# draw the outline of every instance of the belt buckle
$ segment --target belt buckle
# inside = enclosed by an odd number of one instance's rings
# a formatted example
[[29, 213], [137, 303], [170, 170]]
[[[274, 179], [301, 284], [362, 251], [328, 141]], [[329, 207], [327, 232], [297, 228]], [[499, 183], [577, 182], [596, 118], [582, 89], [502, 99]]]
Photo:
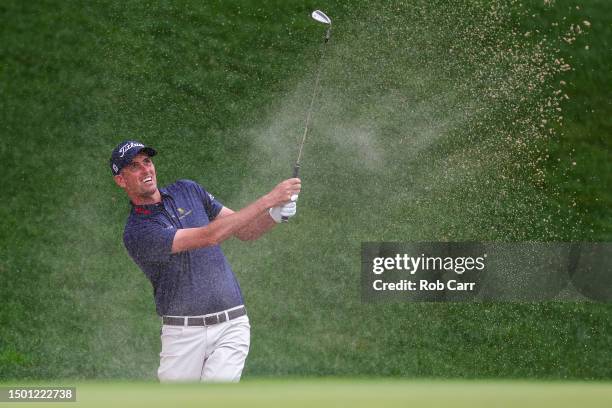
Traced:
[[211, 315], [213, 316], [208, 316], [204, 317], [204, 325], [206, 326], [210, 326], [218, 323], [219, 322], [218, 315]]

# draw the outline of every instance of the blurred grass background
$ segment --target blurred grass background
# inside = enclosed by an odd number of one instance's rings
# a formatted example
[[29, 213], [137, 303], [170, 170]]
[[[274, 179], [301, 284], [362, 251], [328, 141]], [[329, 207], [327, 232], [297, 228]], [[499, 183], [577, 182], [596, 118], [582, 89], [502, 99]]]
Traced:
[[[0, 380], [47, 378], [154, 378], [158, 360], [159, 328], [149, 284], [127, 255], [120, 240], [129, 204], [111, 178], [107, 162], [111, 149], [123, 138], [136, 137], [159, 149], [156, 164], [161, 185], [184, 177], [198, 181], [229, 207], [239, 209], [289, 174], [307, 105], [323, 31], [307, 17], [311, 10], [321, 8], [334, 18], [334, 35], [324, 67], [323, 85], [304, 157], [304, 187], [296, 220], [255, 243], [228, 242], [223, 247], [242, 284], [253, 328], [253, 341], [245, 376], [314, 375], [376, 375], [417, 377], [610, 379], [611, 322], [609, 305], [593, 303], [495, 304], [362, 304], [359, 300], [360, 241], [459, 240], [568, 240], [610, 241], [612, 220], [610, 141], [612, 110], [609, 88], [612, 71], [612, 7], [606, 0], [532, 2], [499, 32], [549, 30], [550, 37], [559, 38], [570, 23], [590, 21], [591, 31], [570, 44], [559, 40], [558, 51], [574, 68], [563, 75], [567, 85], [562, 124], [555, 125], [553, 136], [532, 145], [547, 150], [544, 182], [533, 183], [530, 174], [513, 165], [530, 157], [500, 147], [497, 130], [513, 133], [506, 104], [489, 105], [483, 88], [471, 87], [470, 75], [495, 66], [488, 54], [453, 57], [448, 51], [456, 40], [459, 54], [505, 38], [475, 36], [482, 19], [488, 16], [487, 2], [352, 2], [268, 1], [212, 2], [11, 1], [0, 2], [0, 163], [4, 177], [0, 217]], [[507, 71], [501, 72], [483, 85], [503, 83]], [[452, 27], [464, 27], [470, 35], [453, 37]], [[510, 107], [520, 95], [508, 95]], [[503, 172], [486, 164], [499, 162]]]
[[[239, 384], [158, 384], [150, 382], [99, 382], [65, 383], [65, 387], [76, 387], [76, 402], [54, 402], [52, 406], [65, 407], [106, 407], [114, 404], [133, 407], [163, 407], [175, 404], [185, 407], [198, 407], [204, 404], [220, 404], [226, 407], [283, 407], [289, 405], [297, 407], [334, 407], [338, 406], [367, 407], [376, 406], [380, 407], [431, 406], [452, 405], [458, 407], [571, 407], [578, 405], [582, 407], [604, 407], [611, 397], [612, 389], [609, 384], [592, 382], [496, 381], [460, 381], [380, 379], [342, 379], [332, 378], [310, 379], [277, 379], [244, 380]], [[24, 408], [40, 406], [40, 402], [19, 402]], [[23, 387], [22, 383], [10, 386]], [[58, 387], [56, 381], [50, 387]]]

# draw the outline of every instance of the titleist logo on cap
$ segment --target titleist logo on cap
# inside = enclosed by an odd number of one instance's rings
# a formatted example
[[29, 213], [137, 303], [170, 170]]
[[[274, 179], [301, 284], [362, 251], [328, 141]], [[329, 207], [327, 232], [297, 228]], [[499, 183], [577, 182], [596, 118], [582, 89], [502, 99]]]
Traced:
[[121, 147], [119, 151], [120, 151], [121, 155], [120, 157], [124, 157], [124, 154], [132, 148], [135, 147], [144, 147], [144, 145], [140, 143], [131, 142]]

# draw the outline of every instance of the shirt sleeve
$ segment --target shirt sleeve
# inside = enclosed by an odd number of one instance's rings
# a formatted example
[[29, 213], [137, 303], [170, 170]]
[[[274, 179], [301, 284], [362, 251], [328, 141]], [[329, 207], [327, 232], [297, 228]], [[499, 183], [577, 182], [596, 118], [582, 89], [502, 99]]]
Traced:
[[208, 216], [211, 221], [217, 216], [223, 207], [223, 206], [213, 195], [208, 192], [201, 186], [197, 183], [194, 183], [199, 196], [204, 206], [206, 212]]
[[173, 226], [165, 226], [153, 220], [148, 219], [131, 225], [126, 230], [124, 234], [124, 243], [130, 256], [139, 264], [154, 262], [166, 262], [170, 259], [174, 237], [177, 231]]

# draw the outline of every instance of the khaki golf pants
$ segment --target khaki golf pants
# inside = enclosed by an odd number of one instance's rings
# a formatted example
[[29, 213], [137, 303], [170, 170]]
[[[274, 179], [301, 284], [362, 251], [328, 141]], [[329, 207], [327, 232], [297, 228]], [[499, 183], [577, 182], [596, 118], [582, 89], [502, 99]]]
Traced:
[[248, 316], [245, 315], [229, 321], [209, 326], [183, 326], [163, 325], [161, 335], [162, 349], [160, 355], [160, 365], [158, 371], [158, 377], [161, 382], [183, 381], [188, 382], [239, 382], [249, 349], [250, 343], [250, 326]]

